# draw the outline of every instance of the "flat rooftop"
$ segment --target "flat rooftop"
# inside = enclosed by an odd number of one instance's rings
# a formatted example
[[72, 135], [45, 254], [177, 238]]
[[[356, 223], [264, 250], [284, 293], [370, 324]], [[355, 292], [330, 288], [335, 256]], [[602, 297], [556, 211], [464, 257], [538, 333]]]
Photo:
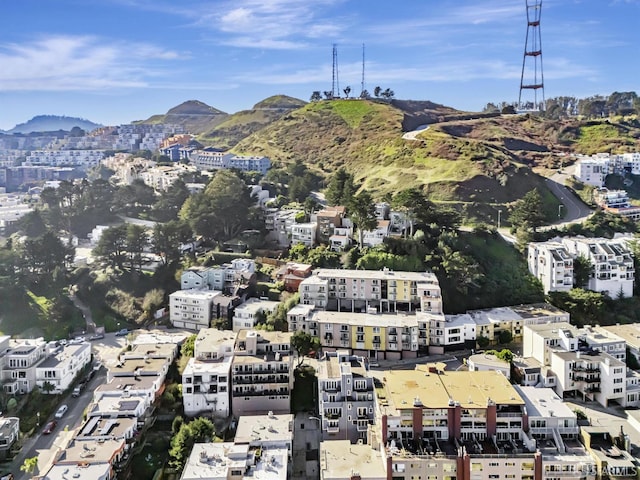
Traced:
[[619, 337], [625, 341], [629, 346], [638, 349], [640, 346], [640, 323], [634, 323], [632, 324], [624, 324], [601, 327], [601, 329], [609, 332]]
[[169, 295], [171, 297], [190, 298], [195, 299], [199, 299], [210, 300], [223, 293], [221, 291], [213, 290], [199, 290], [191, 289], [189, 290], [179, 290]]
[[38, 367], [41, 368], [54, 368], [70, 359], [70, 358], [78, 356], [84, 351], [91, 349], [91, 344], [87, 342], [82, 342], [84, 343], [73, 345], [68, 345], [64, 347], [62, 351], [54, 355], [51, 355], [44, 360]]
[[138, 376], [134, 377], [128, 376], [120, 376], [116, 377], [113, 377], [111, 381], [105, 384], [99, 385], [94, 391], [96, 392], [131, 391], [129, 392], [138, 391], [145, 391], [153, 388], [158, 379], [156, 376]]
[[552, 350], [552, 355], [558, 356], [566, 361], [576, 360], [578, 359], [594, 363], [602, 363], [609, 361], [611, 366], [621, 366], [626, 368], [626, 363], [610, 355], [605, 353], [595, 351], [587, 352], [574, 351]]
[[98, 413], [102, 414], [110, 412], [126, 415], [135, 415], [136, 411], [141, 405], [144, 402], [138, 397], [127, 397], [129, 398], [103, 396], [99, 401], [95, 403], [90, 407], [89, 414], [94, 413]]
[[510, 368], [509, 363], [504, 361], [500, 359], [495, 355], [491, 355], [486, 353], [481, 353], [479, 354], [475, 354], [468, 357], [468, 363], [473, 363], [478, 365], [482, 365], [497, 368]]
[[426, 408], [449, 408], [451, 401], [458, 402], [464, 408], [485, 408], [490, 399], [497, 405], [524, 405], [524, 401], [505, 376], [497, 371], [460, 371], [444, 372], [440, 374], [432, 373], [419, 369], [414, 370], [399, 370], [385, 371], [383, 379], [386, 402], [390, 408], [399, 409], [412, 408], [417, 400]]
[[386, 458], [383, 458], [381, 451], [375, 450], [368, 445], [351, 444], [349, 440], [334, 440], [320, 442], [320, 462], [321, 478], [329, 480], [344, 479], [352, 478], [353, 472], [357, 472], [360, 477], [369, 480], [386, 480], [387, 476], [386, 471]]
[[[338, 356], [334, 356], [332, 355], [317, 362], [317, 377], [320, 379], [328, 379], [333, 378], [337, 379], [341, 378], [342, 374], [351, 374], [355, 376], [363, 377], [366, 376], [366, 371], [362, 357], [357, 357], [352, 355], [348, 355], [348, 362], [340, 362]], [[342, 350], [340, 353], [344, 353]]]
[[141, 343], [132, 346], [131, 350], [123, 352], [122, 356], [125, 358], [130, 357], [139, 357], [160, 358], [174, 358], [178, 350], [177, 344], [163, 343], [164, 344], [152, 343], [147, 343], [145, 344]]
[[313, 319], [318, 322], [325, 323], [353, 325], [354, 326], [383, 326], [387, 328], [397, 327], [396, 328], [417, 326], [417, 318], [415, 314], [393, 313], [387, 313], [373, 314], [365, 313], [345, 312], [327, 311], [319, 310], [314, 313]]
[[321, 268], [314, 270], [312, 277], [315, 275], [321, 278], [333, 278], [380, 279], [392, 281], [395, 280], [404, 280], [427, 283], [438, 284], [437, 276], [431, 272], [413, 272], [386, 270], [361, 270], [339, 269], [325, 269]]
[[110, 479], [111, 465], [106, 463], [90, 464], [82, 463], [82, 465], [75, 465], [61, 464], [53, 465], [45, 475], [39, 478], [42, 480], [58, 480], [81, 479]]
[[89, 417], [77, 434], [76, 438], [81, 439], [95, 437], [109, 437], [117, 439], [122, 438], [136, 429], [137, 425], [137, 418], [117, 418]]
[[213, 328], [203, 328], [198, 333], [195, 341], [194, 348], [195, 352], [202, 351], [210, 351], [217, 350], [220, 345], [226, 342], [230, 342], [232, 346], [236, 338], [237, 333], [230, 330], [220, 330]]
[[260, 458], [256, 457], [257, 449], [251, 448], [247, 444], [239, 445], [228, 442], [226, 443], [199, 443], [195, 444], [182, 473], [181, 480], [226, 480], [231, 477], [230, 473], [234, 470], [242, 472], [242, 478], [250, 478], [258, 480], [287, 480], [288, 458], [289, 453], [286, 448], [262, 448]]
[[292, 442], [293, 436], [293, 414], [283, 414], [277, 415], [266, 415], [244, 416], [239, 417], [234, 442], [237, 444], [250, 444], [259, 445], [263, 442], [276, 442], [288, 443]]
[[258, 336], [258, 343], [289, 344], [292, 334], [294, 333], [290, 332], [268, 331], [262, 330], [258, 331], [246, 329], [242, 329], [237, 334], [236, 344], [239, 341], [246, 341], [248, 337], [254, 336]]
[[552, 323], [532, 324], [525, 327], [538, 334], [546, 338], [560, 338], [560, 330], [564, 330], [570, 332], [573, 336], [578, 337], [578, 329], [574, 326], [567, 322], [558, 322], [556, 323]]
[[132, 343], [135, 345], [140, 344], [170, 344], [181, 345], [193, 332], [188, 333], [183, 331], [178, 331], [159, 329], [147, 331], [138, 330]]
[[217, 362], [207, 361], [198, 361], [194, 358], [189, 359], [188, 363], [183, 372], [183, 375], [208, 373], [206, 374], [216, 374], [220, 375], [229, 373], [233, 358], [232, 356], [223, 356]]
[[166, 358], [153, 358], [145, 359], [138, 358], [136, 359], [126, 358], [110, 369], [112, 374], [115, 376], [120, 376], [124, 374], [138, 372], [143, 375], [145, 371], [151, 374], [156, 374], [169, 365], [170, 361]]
[[79, 440], [76, 438], [66, 447], [57, 463], [71, 463], [92, 464], [111, 463], [115, 456], [124, 450], [125, 443], [125, 439], [108, 439], [99, 441], [93, 440]]
[[536, 417], [543, 417], [547, 418], [553, 416], [563, 418], [576, 418], [576, 414], [571, 409], [551, 388], [538, 388], [530, 386], [519, 386], [515, 385], [514, 387], [519, 393], [525, 404], [529, 418]]
[[236, 314], [239, 313], [243, 313], [254, 314], [261, 310], [273, 311], [281, 303], [277, 301], [262, 300], [255, 298], [250, 298], [244, 303], [236, 307], [235, 310]]

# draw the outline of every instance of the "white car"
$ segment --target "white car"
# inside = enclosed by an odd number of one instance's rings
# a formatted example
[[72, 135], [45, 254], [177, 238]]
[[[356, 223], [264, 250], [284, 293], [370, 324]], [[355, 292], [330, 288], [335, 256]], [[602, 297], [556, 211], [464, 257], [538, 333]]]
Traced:
[[54, 416], [58, 419], [62, 418], [64, 416], [68, 409], [68, 405], [64, 404], [59, 407]]

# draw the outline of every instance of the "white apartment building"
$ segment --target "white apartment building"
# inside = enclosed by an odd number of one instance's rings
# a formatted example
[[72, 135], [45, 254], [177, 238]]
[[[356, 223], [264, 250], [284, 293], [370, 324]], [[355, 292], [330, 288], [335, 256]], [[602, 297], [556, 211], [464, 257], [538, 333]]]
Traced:
[[374, 384], [373, 379], [368, 373], [364, 357], [352, 355], [347, 350], [339, 350], [335, 352], [327, 352], [323, 358], [318, 362], [318, 382], [319, 414], [321, 418], [322, 440], [340, 440], [347, 439], [354, 443], [359, 441], [366, 443], [369, 426], [374, 424]]
[[28, 153], [24, 165], [68, 166], [91, 167], [99, 164], [104, 156], [105, 150], [35, 150]]
[[2, 358], [2, 378], [4, 391], [8, 394], [25, 394], [30, 392], [36, 385], [36, 369], [46, 359], [46, 343], [43, 338], [31, 339], [10, 339], [8, 336], [0, 337], [0, 351], [5, 352]]
[[212, 318], [213, 302], [216, 297], [223, 294], [222, 292], [213, 290], [180, 290], [170, 294], [170, 321], [174, 327], [195, 330], [209, 327]]
[[612, 297], [618, 296], [629, 297], [633, 295], [633, 287], [635, 279], [635, 272], [632, 252], [626, 245], [624, 239], [587, 238], [579, 237], [567, 237], [561, 239], [569, 254], [575, 257], [582, 255], [590, 261], [592, 268], [588, 284], [589, 289], [598, 292], [603, 292]]
[[251, 329], [255, 327], [258, 317], [261, 313], [268, 314], [272, 313], [276, 309], [280, 302], [274, 301], [263, 300], [255, 298], [250, 298], [244, 303], [235, 308], [232, 324], [232, 328], [235, 333], [242, 329]]
[[194, 346], [194, 357], [190, 359], [182, 375], [184, 411], [186, 415], [193, 416], [204, 414], [208, 414], [218, 417], [227, 417], [230, 413], [231, 369], [234, 348], [235, 332], [206, 328], [199, 331]]
[[292, 228], [295, 223], [295, 219], [298, 214], [303, 212], [302, 210], [292, 209], [284, 209], [268, 208], [265, 212], [265, 229], [269, 232], [267, 238], [281, 247], [287, 247], [291, 245], [291, 241], [290, 237]]
[[374, 247], [380, 245], [384, 242], [384, 239], [390, 235], [390, 220], [378, 220], [376, 228], [372, 230], [363, 231], [362, 241], [364, 246], [370, 247]]
[[[608, 338], [590, 329], [579, 329], [567, 323], [554, 324], [530, 325], [525, 327], [523, 346], [523, 357], [532, 357], [544, 366], [548, 366], [556, 377], [554, 382], [549, 382], [561, 398], [568, 396], [577, 396], [582, 399], [595, 401], [606, 407], [614, 400], [625, 407], [630, 401], [626, 394], [627, 378], [627, 371], [625, 363], [611, 355], [619, 353], [623, 343], [619, 339]], [[630, 377], [629, 383], [634, 386], [635, 379]]]
[[583, 183], [596, 187], [600, 187], [604, 186], [606, 177], [608, 174], [613, 173], [614, 163], [608, 154], [599, 154], [599, 156], [593, 157], [581, 157], [576, 163], [575, 176]]
[[181, 276], [181, 290], [202, 289], [216, 290], [227, 293], [231, 293], [240, 285], [245, 285], [251, 281], [255, 274], [256, 268], [254, 260], [250, 259], [239, 258], [225, 264], [215, 267], [201, 268], [195, 267], [184, 271]]
[[[76, 345], [68, 345], [61, 348], [60, 351], [49, 356], [45, 360], [36, 367], [36, 383], [43, 393], [61, 394], [71, 386], [74, 380], [85, 367], [91, 362], [91, 343], [84, 342]], [[51, 387], [45, 387], [46, 383]]]
[[539, 440], [548, 439], [553, 440], [559, 436], [563, 439], [574, 439], [578, 437], [579, 431], [576, 414], [551, 388], [538, 388], [530, 386], [513, 386], [525, 402], [525, 411], [527, 424], [525, 428], [532, 437]]
[[265, 414], [270, 411], [278, 414], [290, 412], [290, 396], [293, 385], [293, 358], [290, 345], [291, 333], [247, 330], [241, 330], [237, 335], [234, 350], [234, 358], [232, 364], [232, 414], [237, 417], [248, 414]]
[[308, 247], [314, 247], [316, 243], [316, 239], [317, 223], [295, 223], [291, 225], [291, 244], [294, 245], [300, 243]]
[[234, 168], [243, 171], [254, 171], [266, 174], [271, 165], [270, 159], [266, 157], [252, 156], [243, 156], [216, 151], [197, 150], [190, 153], [190, 162], [198, 168], [202, 170], [213, 170]]
[[569, 254], [565, 246], [558, 242], [545, 242], [537, 243], [533, 242], [528, 245], [528, 262], [529, 272], [542, 282], [543, 288], [545, 294], [551, 291], [568, 291], [573, 288], [574, 280], [573, 259]]

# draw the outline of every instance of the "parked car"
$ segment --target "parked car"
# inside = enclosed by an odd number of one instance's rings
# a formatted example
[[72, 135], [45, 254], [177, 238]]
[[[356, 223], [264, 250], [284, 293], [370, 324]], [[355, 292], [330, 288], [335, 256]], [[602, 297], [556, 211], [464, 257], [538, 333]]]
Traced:
[[59, 407], [54, 416], [58, 419], [62, 418], [64, 416], [68, 409], [68, 405], [64, 404]]
[[90, 336], [89, 335], [89, 340], [97, 340], [102, 339], [104, 338], [104, 334], [103, 334], [97, 333], [99, 334], [94, 334]]
[[129, 331], [129, 330], [125, 328], [120, 330], [115, 333], [115, 336], [124, 336], [128, 335]]
[[56, 428], [57, 424], [58, 423], [54, 420], [48, 422], [44, 428], [43, 430], [43, 434], [47, 435], [52, 433], [55, 428]]

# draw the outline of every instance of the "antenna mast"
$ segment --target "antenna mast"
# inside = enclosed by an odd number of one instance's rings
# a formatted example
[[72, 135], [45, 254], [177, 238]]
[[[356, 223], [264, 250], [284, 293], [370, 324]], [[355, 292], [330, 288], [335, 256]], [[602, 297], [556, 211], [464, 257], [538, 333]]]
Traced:
[[360, 98], [364, 98], [365, 88], [365, 45], [363, 42], [362, 47], [362, 70], [361, 89]]
[[337, 48], [337, 44], [333, 44], [333, 61], [332, 84], [332, 98], [340, 98], [340, 91], [338, 73], [338, 67]]
[[[527, 20], [527, 30], [526, 34], [518, 104], [518, 108], [522, 110], [530, 110], [537, 111], [544, 110], [544, 104], [545, 100], [544, 91], [544, 79], [542, 61], [542, 53], [541, 32], [540, 28], [541, 18], [542, 0], [525, 0]], [[533, 106], [530, 101], [523, 104], [522, 99], [523, 90], [534, 90]], [[538, 90], [541, 90], [541, 104], [538, 103]], [[525, 69], [527, 72], [527, 77], [525, 80]]]

